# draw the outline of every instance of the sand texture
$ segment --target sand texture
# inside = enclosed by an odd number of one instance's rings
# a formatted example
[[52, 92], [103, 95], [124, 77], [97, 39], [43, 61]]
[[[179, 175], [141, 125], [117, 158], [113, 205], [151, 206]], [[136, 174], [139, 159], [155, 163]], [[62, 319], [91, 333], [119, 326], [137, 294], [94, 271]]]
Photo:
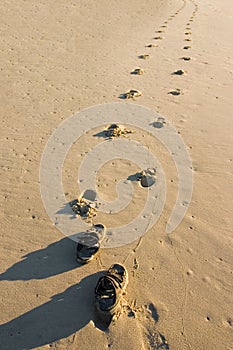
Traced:
[[[0, 285], [0, 350], [40, 349], [95, 350], [155, 350], [233, 350], [233, 228], [232, 213], [233, 181], [233, 39], [233, 2], [229, 0], [98, 0], [36, 0], [1, 0], [0, 5], [1, 20], [0, 53], [0, 110], [1, 174], [0, 189], [1, 205], [0, 254], [1, 258]], [[138, 104], [160, 114], [170, 126], [174, 127], [187, 146], [192, 161], [193, 189], [192, 199], [184, 219], [172, 233], [166, 233], [166, 226], [175, 203], [179, 181], [176, 167], [165, 147], [149, 133], [127, 126], [132, 132], [122, 136], [127, 142], [133, 140], [141, 143], [158, 158], [165, 175], [167, 190], [163, 211], [155, 225], [141, 238], [122, 246], [102, 249], [89, 265], [81, 266], [75, 261], [75, 242], [64, 236], [49, 219], [41, 199], [39, 171], [41, 158], [49, 137], [60, 124], [74, 114], [92, 106], [108, 103]], [[120, 316], [105, 330], [95, 322], [93, 306], [94, 289], [98, 279], [113, 262], [123, 263], [129, 272], [129, 281]], [[77, 181], [77, 172], [86, 153], [100, 142], [111, 143], [102, 137], [103, 127], [97, 127], [90, 132], [84, 133], [68, 152], [63, 167], [63, 187], [67, 203], [81, 194]], [[106, 163], [98, 172], [98, 190], [106, 202], [116, 199], [116, 182], [142, 170], [128, 159], [117, 159]], [[139, 186], [137, 181], [132, 182], [134, 197], [126, 210], [112, 215], [100, 212], [89, 222], [115, 226], [126, 223], [138, 215], [146, 199], [146, 189]], [[119, 98], [132, 89], [140, 91], [141, 96], [125, 99]], [[161, 119], [154, 122], [157, 129], [166, 127]], [[101, 137], [94, 137], [94, 132]]]

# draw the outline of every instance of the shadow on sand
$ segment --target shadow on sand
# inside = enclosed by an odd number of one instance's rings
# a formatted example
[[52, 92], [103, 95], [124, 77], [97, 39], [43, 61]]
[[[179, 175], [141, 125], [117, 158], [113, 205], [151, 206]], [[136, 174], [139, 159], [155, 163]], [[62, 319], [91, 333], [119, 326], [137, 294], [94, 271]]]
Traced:
[[70, 287], [63, 292], [52, 296], [50, 301], [37, 307], [26, 313], [4, 324], [0, 325], [0, 348], [6, 350], [20, 350], [33, 349], [59, 340], [68, 337], [82, 328], [95, 318], [94, 305], [94, 290], [98, 280], [103, 274], [103, 272], [98, 272], [82, 279], [79, 283]]
[[22, 257], [24, 259], [9, 267], [4, 273], [0, 274], [0, 280], [6, 280], [10, 281], [21, 280], [42, 279], [61, 274], [67, 271], [78, 268], [80, 266], [75, 260], [75, 253], [76, 243], [72, 240], [68, 238], [64, 238], [59, 241], [52, 243], [45, 248], [32, 252]]

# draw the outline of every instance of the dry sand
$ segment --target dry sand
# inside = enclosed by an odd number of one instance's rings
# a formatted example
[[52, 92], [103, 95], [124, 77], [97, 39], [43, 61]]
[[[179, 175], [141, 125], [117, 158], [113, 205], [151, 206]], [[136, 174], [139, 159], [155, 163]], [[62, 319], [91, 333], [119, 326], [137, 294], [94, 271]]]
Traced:
[[[233, 350], [232, 206], [233, 180], [232, 158], [233, 140], [232, 96], [233, 58], [232, 23], [233, 5], [231, 0], [113, 1], [106, 0], [96, 1], [72, 0], [48, 1], [2, 0], [0, 5], [1, 13], [1, 43], [0, 56], [1, 78], [1, 243], [1, 281], [0, 350], [45, 349], [72, 349], [87, 350], [154, 349]], [[180, 226], [170, 235], [165, 234], [165, 227], [175, 201], [177, 188], [177, 174], [166, 153], [161, 151], [160, 159], [169, 183], [166, 204], [160, 220], [141, 240], [120, 248], [106, 249], [89, 265], [78, 267], [74, 259], [75, 243], [63, 236], [49, 220], [41, 200], [39, 182], [39, 165], [43, 150], [50, 135], [60, 122], [76, 112], [96, 104], [119, 101], [118, 95], [134, 87], [144, 93], [136, 102], [155, 111], [167, 118], [180, 133], [188, 147], [193, 162], [194, 186], [192, 201], [188, 211]], [[130, 280], [122, 314], [106, 333], [94, 327], [92, 303], [94, 287], [101, 271], [109, 267], [113, 261], [124, 262], [129, 272]], [[104, 196], [114, 197], [114, 187], [110, 182], [113, 172], [103, 168], [99, 184]], [[68, 173], [72, 173], [77, 161], [69, 153], [66, 165]], [[146, 70], [143, 76], [130, 75], [130, 71], [139, 66]], [[67, 177], [64, 187], [71, 193], [74, 187]], [[148, 60], [138, 60], [138, 54], [152, 53]], [[125, 176], [128, 167], [124, 164], [116, 176]], [[188, 73], [182, 76], [171, 75], [179, 68]], [[175, 96], [167, 93], [175, 89], [181, 89], [181, 95]], [[153, 142], [148, 135], [147, 143], [152, 150]], [[158, 47], [144, 48], [151, 43], [157, 43]], [[191, 61], [181, 60], [182, 56], [191, 56]], [[198, 5], [193, 21], [191, 17], [196, 5]], [[164, 40], [152, 40], [156, 36], [162, 36]], [[108, 191], [104, 186], [109, 182]], [[139, 209], [136, 201], [135, 212]], [[179, 9], [179, 13], [169, 19]], [[162, 28], [163, 33], [155, 33]], [[183, 49], [188, 44], [191, 48]]]

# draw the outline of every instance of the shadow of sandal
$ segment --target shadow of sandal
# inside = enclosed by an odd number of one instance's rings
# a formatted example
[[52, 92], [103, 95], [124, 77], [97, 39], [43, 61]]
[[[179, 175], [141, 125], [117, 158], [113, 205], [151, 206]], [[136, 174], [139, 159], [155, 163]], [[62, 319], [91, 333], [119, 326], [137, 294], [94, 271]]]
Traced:
[[77, 268], [80, 266], [75, 260], [76, 243], [72, 240], [66, 237], [58, 241], [53, 243], [42, 249], [35, 251], [23, 256], [23, 260], [16, 263], [7, 269], [4, 273], [0, 274], [0, 281], [5, 280], [10, 281], [21, 280], [42, 279], [57, 275]]
[[0, 339], [1, 349], [8, 350], [22, 350], [38, 348], [42, 346], [59, 340], [68, 337], [81, 329], [89, 323], [94, 317], [94, 292], [97, 281], [102, 276], [104, 272], [98, 272], [82, 279], [79, 283], [70, 287], [63, 292], [55, 295], [51, 297], [50, 301], [37, 307], [26, 313], [4, 324], [0, 325]]

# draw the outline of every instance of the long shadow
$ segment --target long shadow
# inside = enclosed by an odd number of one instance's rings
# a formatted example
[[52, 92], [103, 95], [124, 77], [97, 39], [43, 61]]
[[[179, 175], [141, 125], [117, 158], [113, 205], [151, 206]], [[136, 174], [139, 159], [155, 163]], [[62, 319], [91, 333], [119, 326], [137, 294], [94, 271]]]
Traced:
[[140, 178], [141, 173], [139, 172], [137, 172], [137, 173], [129, 175], [127, 178], [127, 180], [134, 182], [138, 182]]
[[80, 266], [75, 260], [75, 251], [76, 243], [72, 240], [68, 238], [64, 238], [59, 241], [53, 243], [42, 249], [35, 251], [23, 256], [23, 260], [16, 263], [6, 270], [4, 273], [0, 274], [0, 280], [6, 280], [10, 281], [21, 280], [42, 279], [57, 275], [76, 268]]
[[71, 201], [66, 203], [55, 213], [58, 214], [65, 214], [70, 216], [70, 219], [76, 219], [76, 216], [73, 210], [72, 211], [72, 207], [76, 202], [78, 200], [73, 200]]
[[93, 135], [95, 137], [107, 139], [109, 139], [109, 135], [108, 137], [105, 129], [104, 131], [101, 131]]
[[52, 296], [50, 301], [4, 324], [0, 325], [0, 348], [6, 350], [22, 350], [39, 348], [39, 347], [59, 340], [68, 337], [82, 328], [95, 318], [94, 308], [93, 304], [94, 298], [94, 288], [103, 272], [98, 272], [82, 279], [79, 283], [70, 287], [63, 292]]

